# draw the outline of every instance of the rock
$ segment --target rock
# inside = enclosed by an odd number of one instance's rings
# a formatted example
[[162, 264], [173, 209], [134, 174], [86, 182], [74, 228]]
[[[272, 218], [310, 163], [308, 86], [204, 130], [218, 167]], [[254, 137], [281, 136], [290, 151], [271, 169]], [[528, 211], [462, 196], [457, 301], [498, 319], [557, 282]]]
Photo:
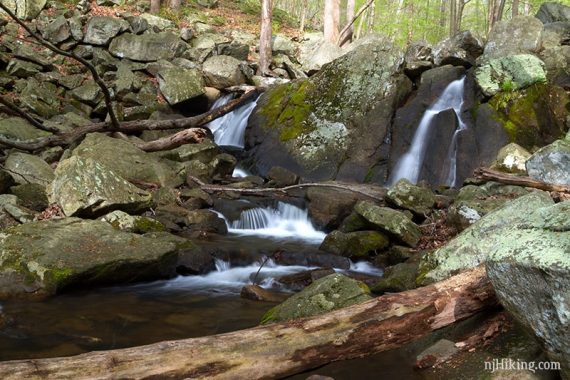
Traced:
[[414, 80], [420, 76], [424, 72], [432, 68], [433, 62], [432, 46], [424, 41], [417, 41], [411, 43], [405, 53], [405, 72], [410, 78]]
[[526, 174], [526, 170], [525, 163], [531, 155], [527, 150], [515, 143], [510, 143], [500, 150], [494, 163], [491, 168], [497, 170], [508, 173], [519, 174]]
[[39, 138], [49, 136], [51, 133], [41, 130], [37, 129], [30, 124], [24, 119], [17, 117], [8, 117], [10, 118], [0, 119], [0, 134], [8, 138], [19, 140], [27, 140]]
[[268, 171], [267, 176], [273, 186], [278, 187], [284, 187], [294, 185], [299, 182], [299, 176], [296, 174], [284, 168], [278, 166], [274, 166]]
[[[331, 268], [318, 268], [316, 269], [308, 270], [293, 274], [279, 277], [277, 280], [280, 284], [284, 285], [288, 290], [296, 292], [303, 290], [307, 286], [314, 282], [316, 280], [335, 273], [335, 270]], [[283, 300], [279, 301], [282, 302]]]
[[419, 227], [414, 223], [403, 213], [386, 207], [380, 207], [369, 201], [360, 201], [355, 206], [354, 210], [371, 224], [392, 236], [399, 241], [411, 247], [415, 247], [419, 241], [421, 234]]
[[[342, 222], [339, 227], [338, 226], [339, 231], [347, 233], [362, 230], [366, 230], [368, 227], [368, 222], [361, 216], [357, 212], [352, 211]], [[354, 207], [352, 205], [351, 209]]]
[[387, 247], [390, 243], [388, 238], [380, 232], [376, 231], [361, 231], [345, 233], [336, 230], [328, 234], [319, 248], [321, 250], [338, 255], [355, 258], [367, 257], [370, 255], [376, 254]]
[[246, 285], [241, 288], [240, 296], [243, 298], [257, 301], [274, 302], [283, 302], [287, 295], [282, 294], [270, 291], [263, 288], [257, 285]]
[[[362, 182], [379, 181], [387, 168], [380, 163], [389, 149], [383, 144], [395, 109], [409, 91], [411, 82], [400, 72], [403, 54], [397, 47], [365, 45], [339, 58], [309, 79], [272, 87], [261, 96], [249, 120], [245, 138], [246, 152], [254, 163], [255, 171], [264, 177], [272, 166], [281, 166], [309, 180], [323, 180], [332, 179]], [[373, 78], [387, 78], [379, 81]]]
[[141, 83], [139, 78], [129, 69], [128, 65], [121, 64], [118, 68], [117, 73], [117, 79], [115, 82], [115, 92], [117, 96], [122, 97], [132, 92], [138, 87], [140, 88]]
[[193, 245], [189, 239], [183, 244], [191, 246], [180, 250], [178, 255], [177, 272], [183, 275], [202, 275], [210, 272], [216, 270], [214, 258], [211, 254]]
[[42, 66], [39, 65], [32, 62], [25, 61], [17, 59], [11, 59], [6, 68], [6, 72], [10, 75], [20, 78], [26, 78], [31, 77], [38, 73], [42, 70]]
[[441, 339], [431, 346], [419, 354], [416, 358], [416, 362], [415, 366], [421, 369], [434, 367], [443, 363], [450, 359], [460, 351], [456, 346], [455, 343], [446, 339]]
[[39, 212], [45, 210], [49, 205], [48, 199], [45, 186], [35, 183], [28, 183], [15, 186], [11, 187], [11, 192], [18, 197], [22, 206], [28, 209]]
[[116, 210], [102, 217], [100, 220], [109, 223], [115, 228], [122, 231], [144, 234], [150, 232], [156, 232], [165, 231], [166, 229], [159, 221], [142, 216], [132, 216], [120, 210]]
[[35, 219], [36, 215], [34, 211], [26, 208], [18, 204], [5, 204], [3, 207], [3, 211], [6, 213], [16, 221], [23, 224], [32, 222]]
[[89, 19], [86, 27], [86, 31], [83, 42], [87, 44], [96, 45], [106, 45], [116, 36], [120, 33], [126, 31], [130, 26], [128, 22], [124, 20], [112, 17], [102, 16], [96, 16]]
[[170, 28], [175, 28], [175, 25], [176, 26], [174, 22], [164, 18], [154, 15], [148, 13], [144, 13], [139, 16], [139, 17], [147, 21], [147, 22], [149, 26], [159, 28], [157, 29], [162, 30]]
[[416, 282], [418, 267], [418, 263], [402, 263], [386, 268], [382, 279], [377, 282], [371, 289], [374, 294], [383, 294], [387, 292], [400, 292], [413, 289], [417, 287]]
[[288, 37], [280, 34], [276, 34], [278, 35], [273, 36], [272, 43], [272, 50], [275, 55], [280, 53], [285, 54], [293, 58], [297, 49], [297, 45]]
[[37, 114], [45, 118], [50, 118], [60, 113], [60, 108], [61, 104], [59, 100], [58, 88], [53, 83], [40, 82], [34, 78], [28, 78], [26, 82], [26, 86], [20, 95], [21, 104]]
[[376, 267], [383, 268], [396, 265], [407, 261], [413, 257], [416, 252], [411, 248], [397, 245], [393, 245], [386, 250], [380, 253], [375, 257], [373, 262]]
[[[32, 20], [36, 18], [46, 5], [47, 0], [16, 0], [12, 1], [2, 1], [2, 3], [8, 7], [18, 18], [26, 20]], [[3, 14], [4, 12], [0, 10], [0, 14]]]
[[204, 139], [202, 142], [194, 144], [186, 144], [172, 150], [155, 153], [159, 156], [171, 160], [181, 162], [196, 160], [206, 164], [211, 162], [220, 152], [218, 146], [210, 139]]
[[281, 265], [297, 265], [329, 268], [346, 269], [350, 269], [350, 262], [348, 258], [321, 252], [301, 252], [298, 250], [293, 251], [286, 251], [276, 257], [275, 262]]
[[14, 180], [19, 184], [34, 183], [39, 184], [45, 187], [54, 179], [54, 171], [45, 161], [37, 156], [25, 153], [15, 152], [9, 155], [5, 163], [5, 167]]
[[431, 211], [435, 203], [435, 194], [429, 189], [428, 189], [414, 185], [406, 179], [402, 179], [388, 189], [387, 200], [396, 206], [403, 209], [412, 211], [414, 214], [422, 216], [427, 216]]
[[185, 224], [186, 231], [193, 232], [197, 231], [202, 232], [211, 232], [219, 234], [227, 234], [227, 227], [226, 222], [215, 213], [211, 211], [207, 210], [195, 210], [189, 212], [186, 216]]
[[94, 82], [89, 82], [79, 87], [78, 87], [71, 91], [71, 96], [75, 99], [83, 103], [87, 104], [91, 106], [96, 106], [103, 98], [103, 94], [99, 86]]
[[100, 215], [111, 210], [124, 210], [132, 212], [140, 211], [150, 207], [152, 198], [149, 193], [136, 187], [108, 168], [93, 159], [74, 156], [61, 162], [55, 172], [55, 178], [48, 190], [49, 202], [59, 204], [66, 216], [93, 215]]
[[150, 62], [161, 60], [161, 59], [170, 60], [182, 54], [187, 47], [185, 43], [175, 34], [168, 32], [153, 34], [152, 33], [139, 35], [129, 33], [125, 33], [113, 39], [109, 47], [109, 52], [114, 56], [120, 58], [127, 58], [135, 61]]
[[526, 168], [529, 176], [534, 179], [540, 181], [557, 185], [570, 185], [570, 141], [564, 140], [558, 140], [553, 143], [542, 148], [531, 156], [526, 162]]
[[343, 53], [342, 49], [335, 44], [325, 40], [320, 34], [319, 36], [310, 38], [309, 40], [305, 40], [300, 44], [298, 58], [304, 72], [312, 74], [320, 70], [326, 64], [340, 57]]
[[2, 252], [0, 262], [0, 298], [45, 297], [59, 292], [68, 286], [94, 284], [112, 284], [169, 277], [173, 275], [176, 258], [176, 245], [173, 243], [118, 231], [104, 222], [71, 218], [65, 218], [29, 223], [4, 230], [0, 237], [0, 248]]
[[212, 177], [216, 178], [220, 178], [231, 177], [234, 170], [237, 164], [237, 159], [230, 154], [223, 153], [216, 156], [209, 164]]
[[570, 21], [570, 8], [566, 5], [560, 3], [550, 2], [545, 2], [547, 3], [542, 3], [535, 17], [541, 21], [545, 24], [556, 22], [566, 22]]
[[170, 105], [174, 105], [185, 101], [193, 99], [204, 94], [205, 90], [204, 91], [202, 76], [199, 70], [193, 69], [189, 70], [180, 68], [166, 68], [160, 70], [157, 74], [158, 81], [160, 90]]
[[240, 68], [241, 61], [233, 57], [222, 55], [209, 57], [203, 64], [202, 69], [205, 77], [206, 85], [219, 89], [223, 89], [228, 87], [240, 85], [245, 83], [245, 78]]
[[184, 179], [177, 174], [173, 169], [162, 160], [137, 148], [129, 142], [107, 136], [101, 133], [93, 133], [87, 135], [80, 145], [73, 150], [72, 155], [83, 158], [90, 158], [99, 162], [121, 177], [128, 181], [159, 184], [162, 186], [177, 186], [183, 183]]
[[484, 50], [483, 61], [487, 60], [520, 54], [526, 55], [540, 52], [543, 25], [539, 20], [531, 16], [517, 16], [510, 20], [500, 21], [495, 24], [488, 37]]
[[475, 77], [478, 85], [486, 96], [491, 96], [496, 94], [501, 91], [510, 91], [523, 89], [533, 84], [546, 82], [546, 74], [544, 70], [544, 63], [534, 55], [524, 54], [505, 56], [501, 58], [488, 60], [490, 61], [475, 70]]
[[231, 39], [221, 35], [212, 33], [205, 33], [198, 36], [192, 40], [192, 50], [188, 52], [188, 57], [194, 61], [201, 63], [205, 61], [208, 57], [212, 55], [218, 45], [227, 44], [231, 43]]
[[210, 9], [212, 9], [217, 7], [219, 0], [197, 0], [196, 2], [201, 6]]
[[4, 194], [9, 192], [11, 187], [15, 185], [15, 182], [13, 178], [9, 173], [4, 170], [0, 170], [0, 194]]
[[284, 302], [269, 310], [262, 318], [261, 324], [273, 323], [321, 314], [337, 309], [366, 301], [370, 299], [368, 287], [363, 283], [349, 278], [341, 274], [333, 274], [317, 280], [300, 292], [292, 296]]
[[494, 234], [489, 238], [494, 244], [488, 246], [487, 272], [500, 302], [523, 326], [532, 331], [544, 348], [550, 360], [560, 362], [562, 367], [562, 378], [570, 377], [570, 341], [568, 337], [568, 323], [570, 316], [570, 301], [567, 290], [570, 286], [570, 265], [568, 253], [570, 252], [570, 200], [556, 204], [546, 205], [524, 215], [524, 219], [519, 223], [512, 223], [504, 229], [502, 234]]
[[147, 20], [139, 16], [136, 16], [131, 15], [127, 16], [123, 16], [130, 26], [130, 31], [135, 34], [141, 34], [148, 30], [149, 26], [149, 24]]
[[543, 192], [534, 192], [509, 202], [501, 208], [484, 216], [444, 246], [431, 253], [425, 254], [421, 261], [419, 275], [417, 280], [418, 284], [424, 285], [445, 279], [465, 269], [472, 268], [486, 261], [488, 254], [502, 238], [512, 239], [508, 232], [510, 227], [519, 224], [524, 224], [528, 215], [541, 208], [551, 206], [553, 202], [549, 195]]
[[469, 31], [464, 31], [442, 41], [434, 48], [433, 54], [434, 58], [433, 59], [436, 66], [441, 66], [449, 64], [459, 66], [463, 66], [468, 68], [475, 65], [477, 59], [483, 52], [483, 43]]
[[97, 0], [96, 2], [98, 6], [109, 6], [122, 5], [122, 0]]
[[54, 44], [58, 44], [69, 39], [71, 36], [71, 32], [70, 27], [65, 17], [62, 15], [52, 20], [42, 31], [42, 37]]

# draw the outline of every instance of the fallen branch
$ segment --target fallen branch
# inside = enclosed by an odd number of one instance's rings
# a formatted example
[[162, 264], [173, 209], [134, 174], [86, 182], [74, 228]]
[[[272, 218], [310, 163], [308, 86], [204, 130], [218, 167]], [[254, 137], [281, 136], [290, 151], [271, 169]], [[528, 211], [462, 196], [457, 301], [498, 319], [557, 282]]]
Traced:
[[480, 168], [475, 170], [474, 174], [477, 179], [488, 181], [494, 181], [505, 184], [534, 188], [546, 191], [565, 193], [570, 193], [570, 186], [550, 184], [533, 179], [529, 177], [510, 174], [500, 172], [485, 168]]
[[54, 127], [50, 127], [46, 126], [39, 120], [34, 117], [21, 109], [4, 97], [0, 95], [0, 104], [4, 105], [11, 113], [19, 116], [25, 119], [32, 125], [37, 128], [42, 130], [51, 132], [56, 133], [60, 132], [60, 130]]
[[138, 347], [116, 350], [93, 352], [71, 357], [23, 360], [0, 363], [0, 379], [119, 379], [163, 378], [254, 379], [279, 378], [315, 368], [334, 361], [356, 358], [400, 347], [429, 333], [474, 315], [497, 304], [494, 292], [483, 267], [478, 267], [441, 282], [406, 292], [387, 295], [323, 315], [223, 334], [199, 338], [164, 342]]
[[346, 37], [345, 35], [350, 28], [361, 15], [374, 1], [375, 0], [369, 0], [368, 2], [362, 5], [362, 6], [357, 12], [350, 22], [340, 31], [339, 36], [337, 41], [337, 45], [341, 46], [344, 42], [344, 40]]
[[228, 186], [210, 185], [193, 176], [188, 176], [188, 178], [200, 186], [201, 190], [210, 193], [232, 192], [241, 194], [254, 195], [258, 195], [262, 196], [268, 194], [275, 194], [288, 195], [289, 191], [311, 187], [315, 187], [334, 188], [360, 194], [372, 199], [383, 202], [386, 190], [381, 186], [341, 183], [305, 183], [278, 188], [237, 188]]

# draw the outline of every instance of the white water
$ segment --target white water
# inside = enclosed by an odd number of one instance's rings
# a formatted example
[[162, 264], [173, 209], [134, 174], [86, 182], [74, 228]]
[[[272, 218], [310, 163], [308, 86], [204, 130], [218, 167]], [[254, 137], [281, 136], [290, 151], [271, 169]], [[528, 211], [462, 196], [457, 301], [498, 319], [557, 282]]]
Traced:
[[233, 177], [240, 178], [244, 178], [251, 175], [249, 172], [244, 169], [237, 167], [236, 167], [233, 172], [232, 175]]
[[446, 184], [451, 186], [455, 185], [456, 177], [456, 155], [457, 135], [459, 131], [465, 129], [466, 125], [461, 118], [461, 109], [464, 101], [463, 96], [464, 91], [465, 77], [450, 83], [436, 102], [426, 110], [417, 129], [409, 149], [399, 160], [388, 183], [393, 184], [404, 177], [413, 183], [417, 183], [419, 178], [421, 169], [427, 149], [427, 142], [429, 135], [433, 118], [441, 112], [449, 109], [453, 109], [458, 117], [459, 122], [459, 126], [454, 134], [448, 155], [449, 167], [449, 173], [447, 177]]
[[317, 244], [321, 243], [324, 239], [326, 234], [315, 229], [308, 215], [308, 211], [279, 201], [277, 209], [268, 207], [266, 208], [255, 208], [247, 210], [241, 213], [239, 219], [230, 222], [225, 218], [230, 233], [250, 236], [254, 235], [281, 238], [285, 237], [294, 238]]
[[[213, 133], [216, 144], [222, 146], [233, 146], [241, 148], [244, 148], [244, 140], [245, 130], [247, 126], [248, 119], [251, 113], [257, 104], [257, 100], [255, 100], [238, 108], [231, 112], [209, 123], [207, 126]], [[218, 108], [226, 104], [232, 99], [232, 95], [230, 94], [221, 97], [214, 102], [212, 109]]]

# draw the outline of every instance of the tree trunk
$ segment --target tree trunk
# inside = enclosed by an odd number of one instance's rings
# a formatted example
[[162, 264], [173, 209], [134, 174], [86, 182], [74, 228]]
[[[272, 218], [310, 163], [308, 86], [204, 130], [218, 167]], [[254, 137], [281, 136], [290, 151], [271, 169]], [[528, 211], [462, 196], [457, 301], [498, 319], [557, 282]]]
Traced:
[[353, 37], [354, 30], [353, 26], [355, 15], [355, 0], [347, 0], [346, 17], [347, 23], [339, 35], [339, 46], [342, 46], [352, 41]]
[[303, 0], [301, 12], [300, 23], [299, 31], [301, 36], [304, 34], [305, 25], [306, 21], [307, 10], [308, 4], [308, 0]]
[[531, 1], [527, 0], [525, 1], [524, 2], [524, 15], [527, 16], [530, 14], [530, 2]]
[[325, 0], [324, 15], [323, 21], [324, 23], [324, 38], [328, 41], [336, 44], [339, 36], [339, 29], [340, 11], [339, 0]]
[[373, 30], [375, 23], [375, 1], [373, 1], [370, 6], [370, 10], [367, 28], [367, 33], [371, 33]]
[[519, 15], [519, 4], [520, 4], [519, 0], [513, 0], [512, 3], [512, 18], [513, 18]]
[[150, 5], [150, 13], [153, 14], [158, 14], [160, 11], [160, 0], [151, 0]]
[[455, 35], [457, 32], [457, 4], [456, 0], [450, 0], [450, 8], [449, 13], [450, 27], [449, 29], [450, 37]]
[[88, 353], [70, 357], [13, 361], [0, 363], [0, 378], [5, 380], [16, 379], [35, 379], [152, 378], [262, 379], [283, 377], [321, 366], [334, 361], [356, 358], [400, 347], [433, 331], [462, 320], [497, 304], [494, 292], [482, 266], [432, 285], [401, 293], [387, 295], [323, 315], [212, 336], [175, 341], [163, 342], [140, 347]]
[[270, 66], [272, 58], [272, 11], [273, 7], [272, 0], [261, 0], [261, 22], [260, 45], [260, 60], [258, 72], [259, 75], [267, 75], [270, 71]]

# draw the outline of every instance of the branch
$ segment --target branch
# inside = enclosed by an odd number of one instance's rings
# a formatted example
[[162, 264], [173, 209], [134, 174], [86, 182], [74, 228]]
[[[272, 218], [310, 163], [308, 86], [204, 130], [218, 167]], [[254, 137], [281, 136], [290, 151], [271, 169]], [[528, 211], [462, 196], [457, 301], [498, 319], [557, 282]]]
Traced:
[[104, 95], [104, 99], [111, 121], [112, 126], [119, 129], [119, 122], [112, 107], [112, 102], [110, 93], [107, 87], [97, 72], [94, 66], [84, 59], [71, 52], [60, 49], [42, 37], [31, 29], [22, 21], [8, 8], [0, 1], [0, 8], [5, 12], [17, 23], [21, 26], [34, 38], [41, 44], [56, 53], [73, 59], [79, 62], [87, 68], [91, 73], [94, 80], [100, 88]]
[[343, 42], [344, 35], [365, 10], [374, 2], [374, 0], [370, 0], [362, 6], [355, 15], [349, 23], [343, 28], [339, 34], [338, 40], [337, 41], [337, 45], [339, 45]]
[[494, 181], [511, 185], [515, 185], [539, 189], [541, 190], [564, 193], [570, 193], [570, 186], [559, 185], [551, 184], [539, 181], [526, 176], [521, 176], [500, 172], [485, 168], [480, 168], [475, 170], [474, 174], [476, 178], [488, 181]]
[[9, 101], [9, 100], [2, 96], [0, 96], [0, 104], [4, 105], [8, 109], [12, 112], [27, 120], [31, 124], [37, 128], [42, 130], [51, 132], [59, 134], [60, 130], [54, 127], [50, 127], [46, 126], [41, 122], [37, 119], [24, 111]]

